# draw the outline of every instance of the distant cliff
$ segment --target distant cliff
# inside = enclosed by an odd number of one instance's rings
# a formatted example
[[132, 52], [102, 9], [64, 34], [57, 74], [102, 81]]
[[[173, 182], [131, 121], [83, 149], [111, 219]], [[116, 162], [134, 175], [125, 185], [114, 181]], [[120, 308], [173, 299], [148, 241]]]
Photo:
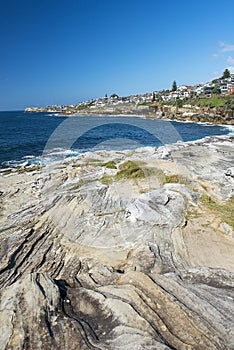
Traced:
[[25, 112], [47, 112], [47, 108], [35, 107], [27, 107], [26, 109], [25, 107]]
[[154, 103], [154, 104], [143, 105], [129, 104], [125, 105], [109, 106], [109, 105], [98, 107], [100, 106], [95, 106], [79, 108], [69, 107], [71, 106], [51, 108], [44, 108], [30, 107], [25, 109], [25, 112], [49, 112], [60, 113], [63, 115], [101, 115], [106, 116], [110, 115], [114, 116], [123, 115], [143, 115], [149, 118], [175, 119], [178, 120], [199, 122], [208, 123], [234, 125], [234, 110], [223, 107], [211, 107], [207, 106], [203, 107], [193, 106], [179, 107]]
[[225, 107], [202, 107], [194, 106], [182, 107], [180, 108], [175, 106], [161, 105], [154, 105], [150, 110], [159, 118], [163, 118], [180, 120], [184, 121], [205, 122], [217, 124], [225, 124], [234, 125], [234, 109], [228, 109]]

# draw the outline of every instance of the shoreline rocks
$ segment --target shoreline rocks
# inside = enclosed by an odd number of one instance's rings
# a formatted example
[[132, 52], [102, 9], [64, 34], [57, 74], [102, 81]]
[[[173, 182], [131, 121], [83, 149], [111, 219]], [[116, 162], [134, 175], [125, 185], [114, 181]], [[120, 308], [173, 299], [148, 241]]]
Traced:
[[[128, 151], [102, 151], [90, 152], [29, 172], [0, 175], [0, 282], [0, 320], [3, 326], [0, 337], [1, 349], [130, 349], [176, 349], [181, 350], [234, 349], [234, 291], [233, 287], [234, 267], [233, 257], [234, 251], [233, 208], [234, 180], [232, 176], [233, 160], [233, 136], [219, 136], [185, 143], [181, 142], [156, 148], [149, 147]], [[109, 161], [116, 165], [110, 169], [105, 166]]]
[[161, 105], [147, 106], [136, 105], [126, 106], [114, 106], [111, 108], [107, 106], [105, 107], [96, 107], [79, 110], [74, 109], [68, 110], [49, 110], [46, 108], [26, 108], [25, 111], [28, 112], [42, 112], [57, 113], [62, 116], [143, 116], [147, 118], [160, 119], [171, 119], [181, 121], [209, 123], [221, 125], [225, 124], [230, 125], [234, 125], [234, 111], [219, 107], [219, 108], [202, 107], [192, 106], [187, 108], [183, 107], [179, 108], [174, 106], [165, 105]]

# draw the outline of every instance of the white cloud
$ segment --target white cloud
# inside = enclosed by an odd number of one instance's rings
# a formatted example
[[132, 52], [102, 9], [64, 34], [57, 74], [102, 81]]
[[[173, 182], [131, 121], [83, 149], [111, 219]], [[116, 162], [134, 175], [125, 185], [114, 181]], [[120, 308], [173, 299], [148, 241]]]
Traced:
[[216, 59], [220, 56], [216, 53], [214, 53], [212, 56], [213, 59]]
[[212, 72], [212, 77], [215, 77], [216, 78], [220, 76], [220, 72], [219, 71], [216, 71]]
[[229, 64], [234, 64], [234, 58], [230, 56], [228, 56], [227, 61]]
[[220, 42], [219, 45], [221, 49], [221, 52], [229, 52], [234, 51], [234, 45], [232, 44], [228, 44], [224, 42]]
[[230, 66], [226, 68], [231, 72], [229, 73], [234, 74], [234, 66]]

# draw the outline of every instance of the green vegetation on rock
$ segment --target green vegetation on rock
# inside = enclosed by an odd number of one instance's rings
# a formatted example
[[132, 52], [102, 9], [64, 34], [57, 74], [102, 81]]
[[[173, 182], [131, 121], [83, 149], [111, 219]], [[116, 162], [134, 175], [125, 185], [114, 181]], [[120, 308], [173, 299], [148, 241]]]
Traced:
[[211, 98], [207, 99], [208, 98], [196, 99], [194, 100], [194, 104], [203, 107], [203, 106], [206, 107], [224, 107], [227, 102], [227, 100], [226, 96], [212, 96]]
[[105, 185], [109, 185], [110, 184], [114, 181], [114, 177], [110, 175], [104, 174], [101, 179], [101, 183]]
[[208, 208], [214, 213], [221, 217], [221, 219], [229, 225], [234, 229], [234, 197], [233, 197], [228, 200], [223, 204], [221, 204], [216, 201], [206, 194], [203, 194], [201, 198], [201, 203]]
[[20, 174], [27, 173], [39, 170], [43, 167], [40, 165], [34, 165], [36, 166], [21, 168], [19, 167], [7, 170], [3, 172], [3, 175], [7, 175], [11, 174], [16, 173]]
[[102, 164], [100, 165], [103, 166], [109, 169], [117, 169], [116, 165], [114, 161], [110, 161]]
[[[120, 165], [117, 174], [113, 176], [105, 174], [103, 176], [101, 180], [103, 184], [109, 184], [114, 181], [124, 180], [129, 179], [135, 179], [144, 178], [145, 176], [144, 170], [142, 168], [137, 162], [135, 162], [128, 160]], [[112, 169], [113, 164], [110, 162], [108, 162], [111, 167]]]
[[129, 160], [123, 163], [119, 166], [119, 170], [116, 175], [116, 179], [118, 180], [125, 179], [129, 179], [144, 178], [145, 176], [145, 174], [143, 170], [139, 165], [138, 163]]
[[34, 166], [21, 169], [18, 170], [18, 172], [19, 174], [24, 173], [36, 171], [41, 169], [43, 167], [40, 165], [36, 165]]
[[165, 175], [164, 178], [163, 184], [170, 183], [175, 183], [186, 184], [190, 181], [187, 178], [181, 175], [175, 174], [171, 174], [173, 175]]

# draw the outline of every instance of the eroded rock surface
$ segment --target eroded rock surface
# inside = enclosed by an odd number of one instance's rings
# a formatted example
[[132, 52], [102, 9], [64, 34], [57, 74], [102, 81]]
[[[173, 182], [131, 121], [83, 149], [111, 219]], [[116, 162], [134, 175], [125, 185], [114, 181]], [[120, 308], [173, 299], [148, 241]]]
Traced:
[[[233, 190], [233, 137], [216, 137], [188, 143], [180, 143], [156, 149], [146, 148], [133, 151], [109, 152], [101, 151], [90, 153], [46, 167], [34, 172], [2, 174], [0, 192], [0, 242], [0, 314], [1, 330], [0, 339], [1, 349], [137, 349], [176, 349], [181, 350], [224, 349], [234, 349], [234, 277]], [[127, 161], [138, 165], [124, 173], [121, 167]], [[109, 161], [115, 162], [116, 169], [104, 165]]]

